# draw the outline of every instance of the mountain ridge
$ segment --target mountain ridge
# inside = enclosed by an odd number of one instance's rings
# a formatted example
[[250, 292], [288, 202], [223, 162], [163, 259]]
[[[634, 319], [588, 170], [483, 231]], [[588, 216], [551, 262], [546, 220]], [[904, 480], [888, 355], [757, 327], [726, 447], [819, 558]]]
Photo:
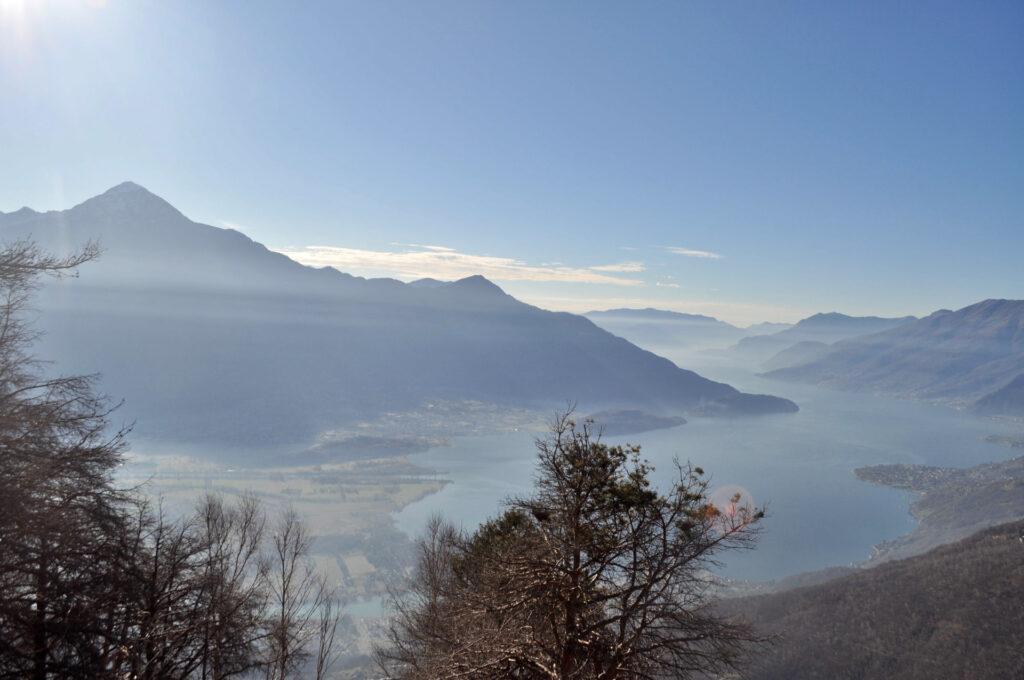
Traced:
[[365, 279], [330, 269], [307, 268], [237, 232], [192, 222], [165, 200], [130, 182], [64, 210], [23, 217], [0, 216], [0, 231], [5, 239], [34, 238], [43, 249], [67, 253], [98, 236], [105, 251], [99, 261], [83, 266], [80, 278], [50, 284], [41, 295], [44, 355], [58, 360], [61, 371], [103, 374], [103, 390], [126, 399], [125, 418], [136, 420], [143, 435], [164, 436], [183, 433], [198, 440], [303, 442], [338, 425], [417, 407], [429, 400], [473, 400], [550, 410], [572, 400], [591, 410], [639, 407], [655, 415], [674, 416], [711, 405], [733, 415], [794, 412], [798, 407], [788, 400], [766, 395], [745, 395], [729, 385], [712, 381], [613, 335], [581, 316], [544, 310], [518, 301], [482, 276], [418, 286], [391, 279]]
[[861, 335], [869, 334], [896, 327], [915, 319], [911, 316], [891, 318], [887, 317], [869, 316], [857, 317], [837, 312], [826, 312], [812, 315], [801, 320], [791, 327], [776, 333], [744, 337], [731, 349], [732, 353], [758, 363], [765, 361], [794, 345], [805, 342], [815, 342], [829, 344]]
[[819, 384], [829, 387], [854, 391], [869, 391], [897, 396], [964, 404], [984, 403], [986, 396], [1007, 388], [1024, 370], [1024, 300], [988, 299], [954, 311], [940, 310], [923, 318], [889, 330], [836, 343], [827, 354], [809, 363], [769, 372], [767, 376], [776, 379]]
[[[159, 282], [169, 285], [178, 284], [190, 286], [200, 283], [236, 289], [239, 277], [247, 275], [243, 263], [223, 257], [223, 252], [229, 250], [248, 259], [260, 258], [263, 265], [273, 262], [276, 275], [286, 277], [284, 283], [307, 293], [343, 295], [347, 290], [339, 286], [350, 285], [355, 291], [369, 287], [382, 291], [411, 285], [389, 277], [371, 278], [355, 276], [332, 267], [314, 267], [302, 264], [270, 249], [236, 229], [199, 223], [191, 220], [169, 202], [133, 181], [125, 181], [95, 196], [86, 199], [65, 210], [33, 211], [27, 218], [9, 221], [4, 225], [5, 235], [15, 230], [25, 234], [40, 227], [51, 233], [32, 233], [33, 238], [47, 249], [58, 254], [68, 254], [90, 239], [79, 238], [77, 242], [70, 242], [66, 237], [82, 221], [107, 220], [103, 227], [111, 231], [111, 240], [104, 233], [95, 238], [105, 250], [108, 239], [119, 243], [114, 257], [125, 251], [123, 259], [134, 261], [158, 247], [185, 263], [202, 259], [203, 253], [178, 247], [189, 237], [197, 238], [226, 264], [233, 267], [235, 271], [216, 280], [209, 280], [209, 276], [191, 277], [183, 283], [178, 276], [167, 275]], [[498, 287], [480, 274], [453, 281], [439, 281], [437, 288], [452, 287], [462, 290], [474, 289], [507, 295]], [[100, 268], [110, 268], [111, 253], [104, 253]], [[107, 219], [113, 213], [118, 218], [114, 223]], [[152, 281], [152, 274], [138, 277]], [[282, 281], [275, 280], [275, 288], [279, 290]]]

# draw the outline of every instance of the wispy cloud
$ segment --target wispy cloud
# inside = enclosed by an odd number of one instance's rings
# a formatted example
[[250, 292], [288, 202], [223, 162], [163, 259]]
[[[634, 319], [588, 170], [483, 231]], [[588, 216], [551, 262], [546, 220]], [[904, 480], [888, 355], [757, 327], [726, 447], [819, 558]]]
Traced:
[[500, 281], [566, 282], [635, 286], [643, 285], [643, 281], [614, 274], [644, 271], [642, 263], [634, 262], [586, 267], [535, 265], [513, 258], [463, 253], [445, 246], [414, 244], [405, 244], [398, 250], [379, 251], [329, 246], [312, 246], [297, 248], [276, 248], [272, 249], [303, 264], [314, 266], [331, 266], [349, 273], [372, 276], [391, 276], [404, 279], [431, 278], [450, 280], [478, 274]]
[[666, 282], [660, 281], [655, 283], [656, 287], [671, 288], [676, 289], [680, 288], [680, 284], [671, 282]]
[[664, 249], [669, 252], [679, 255], [689, 257], [705, 259], [721, 259], [722, 255], [711, 251], [699, 250], [675, 246], [665, 246]]
[[646, 268], [643, 262], [635, 261], [628, 261], [626, 262], [588, 267], [591, 271], [629, 273], [637, 273], [645, 271]]
[[427, 244], [405, 243], [392, 242], [389, 245], [393, 246], [406, 247], [436, 252], [455, 252], [455, 249], [444, 246], [432, 245]]

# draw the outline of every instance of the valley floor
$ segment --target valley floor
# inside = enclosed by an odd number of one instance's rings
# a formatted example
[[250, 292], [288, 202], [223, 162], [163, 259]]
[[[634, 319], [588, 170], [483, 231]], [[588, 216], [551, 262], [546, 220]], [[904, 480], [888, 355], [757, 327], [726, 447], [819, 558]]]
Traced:
[[142, 485], [148, 494], [159, 499], [171, 514], [186, 514], [204, 494], [217, 493], [230, 499], [249, 492], [259, 498], [271, 517], [290, 506], [302, 516], [316, 538], [312, 554], [315, 563], [341, 595], [348, 613], [341, 636], [346, 656], [368, 654], [387, 587], [403, 576], [411, 555], [411, 540], [393, 526], [392, 513], [443, 488], [447, 482], [430, 471], [411, 464], [403, 457], [290, 467], [244, 468], [185, 457], [135, 455], [119, 479], [126, 486]]

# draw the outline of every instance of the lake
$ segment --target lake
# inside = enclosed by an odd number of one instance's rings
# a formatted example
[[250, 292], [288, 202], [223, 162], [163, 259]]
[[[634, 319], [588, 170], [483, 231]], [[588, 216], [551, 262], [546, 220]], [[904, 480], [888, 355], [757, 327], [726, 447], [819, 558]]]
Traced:
[[[867, 559], [873, 545], [911, 531], [915, 522], [908, 512], [909, 493], [860, 482], [852, 473], [856, 467], [888, 463], [908, 463], [963, 467], [1012, 457], [1014, 452], [982, 441], [984, 435], [1020, 433], [1013, 425], [979, 418], [939, 406], [770, 381], [737, 367], [709, 364], [698, 369], [702, 375], [731, 384], [744, 391], [774, 394], [792, 399], [802, 407], [798, 414], [741, 419], [694, 419], [680, 427], [609, 439], [614, 442], [627, 441], [641, 444], [643, 456], [655, 466], [654, 480], [666, 485], [671, 480], [673, 457], [702, 466], [713, 479], [712, 489], [740, 487], [758, 504], [767, 504], [768, 516], [756, 550], [731, 554], [720, 572], [731, 578], [766, 580], [833, 565], [846, 565]], [[503, 499], [530, 491], [534, 466], [533, 433], [517, 432], [499, 435], [459, 438], [450, 446], [411, 456], [409, 460], [436, 470], [452, 482], [442, 490], [395, 513], [399, 529], [416, 536], [433, 513], [440, 513], [470, 529], [497, 512]]]

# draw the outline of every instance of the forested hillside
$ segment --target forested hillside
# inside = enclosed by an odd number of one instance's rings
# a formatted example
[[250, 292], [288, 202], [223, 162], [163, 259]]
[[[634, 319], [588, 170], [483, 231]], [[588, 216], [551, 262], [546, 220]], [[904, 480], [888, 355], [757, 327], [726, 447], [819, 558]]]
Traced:
[[827, 583], [774, 594], [727, 601], [720, 607], [728, 613], [748, 619], [759, 632], [774, 639], [764, 652], [753, 655], [745, 678], [752, 680], [891, 680], [1007, 680], [1024, 676], [1024, 522], [1018, 521], [982, 531], [966, 539], [919, 556], [880, 565]]

